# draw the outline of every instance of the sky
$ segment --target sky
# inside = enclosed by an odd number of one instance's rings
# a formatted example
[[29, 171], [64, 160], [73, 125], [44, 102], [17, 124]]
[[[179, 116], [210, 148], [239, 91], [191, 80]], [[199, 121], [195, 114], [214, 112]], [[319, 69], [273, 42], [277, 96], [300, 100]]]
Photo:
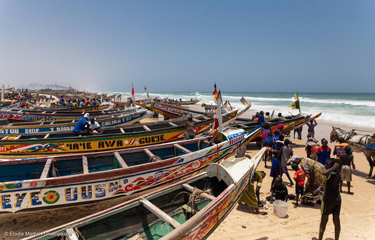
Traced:
[[145, 85], [149, 91], [211, 92], [215, 83], [225, 92], [375, 92], [375, 0], [365, 0], [267, 1], [180, 0], [148, 1], [113, 0], [109, 1], [83, 0], [78, 1], [60, 0], [0, 0], [0, 83], [12, 86], [20, 86], [32, 83], [55, 84], [93, 91], [129, 92], [133, 82], [135, 90], [143, 91]]

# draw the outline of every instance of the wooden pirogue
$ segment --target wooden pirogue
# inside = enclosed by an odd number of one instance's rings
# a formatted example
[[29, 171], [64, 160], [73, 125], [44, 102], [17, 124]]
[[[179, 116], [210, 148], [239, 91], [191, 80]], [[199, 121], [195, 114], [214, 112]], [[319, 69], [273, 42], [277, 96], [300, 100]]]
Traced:
[[236, 158], [230, 161], [223, 160], [219, 163], [210, 164], [205, 172], [169, 186], [83, 218], [57, 227], [44, 232], [43, 236], [33, 236], [26, 239], [54, 239], [57, 235], [71, 239], [84, 239], [88, 240], [99, 239], [127, 239], [131, 240], [150, 239], [186, 239], [190, 240], [201, 239], [207, 239], [209, 236], [226, 217], [234, 207], [246, 188], [266, 150], [262, 149], [252, 159], [246, 158]]
[[256, 132], [246, 135], [242, 129], [227, 128], [222, 131], [217, 138], [203, 138], [156, 145], [101, 153], [91, 153], [83, 155], [72, 155], [41, 158], [37, 158], [0, 161], [0, 190], [1, 212], [14, 212], [25, 209], [32, 209], [82, 203], [112, 198], [121, 195], [129, 195], [148, 188], [157, 186], [199, 170], [211, 163], [234, 153], [235, 149], [250, 142]]
[[[177, 118], [184, 115], [188, 115], [192, 114], [197, 115], [203, 115], [206, 113], [205, 112], [193, 110], [193, 109], [169, 104], [156, 102], [151, 102], [153, 103], [147, 104], [138, 103], [136, 104], [151, 111], [155, 111], [164, 116], [170, 118]], [[238, 111], [242, 112], [238, 117], [243, 113], [247, 111], [251, 106], [251, 104], [247, 104], [243, 109]]]
[[[23, 134], [33, 134], [43, 133], [45, 134], [53, 132], [58, 132], [67, 131], [71, 132], [74, 128], [78, 120], [74, 119], [74, 120], [57, 121], [49, 122], [39, 122], [35, 121], [29, 122], [16, 122], [5, 125], [0, 126], [0, 134], [1, 138], [8, 136]], [[101, 117], [99, 117], [95, 120], [100, 124], [101, 127], [105, 127], [128, 123], [134, 123], [134, 121], [137, 121], [146, 114], [147, 110], [142, 109], [138, 109], [132, 112]]]
[[[270, 124], [272, 134], [277, 128], [277, 127], [280, 123], [283, 124], [283, 128], [282, 132], [285, 134], [289, 134], [292, 130], [299, 128], [305, 124], [307, 119], [309, 120], [313, 120], [321, 116], [321, 113], [318, 114], [312, 117], [302, 116], [304, 115], [289, 116], [281, 118], [276, 118], [268, 120], [266, 121]], [[239, 123], [236, 120], [237, 123], [230, 124], [227, 126], [241, 128], [245, 130], [247, 134], [248, 133], [253, 131], [259, 127], [260, 127], [259, 123], [256, 121], [251, 121], [245, 122], [241, 120]], [[261, 139], [261, 133], [260, 133], [255, 137], [254, 141], [260, 141]]]
[[[60, 112], [56, 111], [52, 112], [42, 111], [38, 111], [32, 112], [20, 110], [18, 111], [6, 110], [2, 110], [0, 113], [0, 118], [7, 118], [11, 123], [13, 120], [22, 121], [50, 121], [67, 120], [80, 119], [87, 112], [77, 112], [69, 111], [65, 112], [65, 111]], [[116, 114], [126, 113], [129, 110], [109, 110], [107, 111], [88, 111], [89, 114], [95, 117], [102, 116], [110, 116]]]
[[[120, 127], [110, 127], [104, 130], [103, 134], [90, 135], [86, 136], [73, 136], [70, 131], [66, 133], [55, 133], [24, 135], [21, 134], [15, 137], [4, 136], [0, 141], [0, 154], [20, 155], [25, 154], [43, 154], [74, 153], [111, 150], [156, 144], [178, 140], [184, 138], [186, 134], [186, 127], [183, 125], [186, 123], [187, 117], [170, 121], [166, 121], [132, 125]], [[214, 121], [213, 117], [198, 116], [193, 119], [195, 123], [194, 127], [196, 135], [197, 134], [207, 131], [211, 126]], [[223, 115], [223, 122], [227, 121], [236, 116], [238, 111], [233, 111]]]

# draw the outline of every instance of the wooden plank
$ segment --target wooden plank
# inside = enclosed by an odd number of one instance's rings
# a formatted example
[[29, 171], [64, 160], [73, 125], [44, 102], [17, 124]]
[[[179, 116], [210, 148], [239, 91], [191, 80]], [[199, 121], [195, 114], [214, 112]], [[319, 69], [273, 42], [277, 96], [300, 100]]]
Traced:
[[121, 133], [125, 133], [126, 132], [122, 129], [124, 128], [120, 128]]
[[55, 123], [55, 121], [53, 121], [50, 123], [51, 125]]
[[87, 158], [86, 156], [82, 156], [82, 160], [83, 172], [84, 174], [88, 174], [89, 173], [88, 164]]
[[[203, 192], [199, 194], [200, 196], [205, 198], [209, 200], [213, 200], [217, 197], [215, 197], [209, 194]], [[192, 185], [186, 184], [181, 185], [187, 190], [191, 192], [194, 192], [194, 187], [190, 186]]]
[[54, 159], [50, 158], [48, 159], [47, 159], [46, 163], [42, 172], [40, 179], [44, 179], [48, 177], [48, 175], [52, 161]]
[[39, 125], [43, 125], [45, 122], [44, 121], [39, 124]]
[[181, 226], [181, 224], [179, 223], [167, 214], [150, 202], [146, 199], [144, 199], [140, 201], [142, 205], [159, 218], [165, 222], [169, 224], [174, 228]]
[[156, 156], [148, 149], [144, 149], [144, 152], [150, 157]]
[[147, 126], [143, 125], [143, 128], [148, 131], [151, 131]]
[[169, 125], [173, 127], [176, 127], [179, 126], [171, 122], [168, 122]]
[[186, 153], [190, 153], [191, 151], [182, 146], [178, 144], [174, 144], [173, 146], [181, 150]]
[[6, 139], [10, 136], [6, 136], [1, 139], [2, 140], [8, 140]]
[[53, 112], [51, 113], [54, 114], [57, 112], [55, 111]]
[[51, 133], [49, 133], [45, 135], [44, 138], [45, 139], [49, 138], [50, 134]]
[[127, 168], [128, 166], [125, 162], [123, 158], [121, 156], [118, 151], [116, 151], [114, 152], [115, 156], [122, 167], [123, 168]]
[[237, 124], [243, 128], [248, 128], [248, 126], [241, 124]]
[[76, 234], [74, 229], [70, 227], [66, 229], [67, 236], [69, 240], [79, 240], [79, 238]]

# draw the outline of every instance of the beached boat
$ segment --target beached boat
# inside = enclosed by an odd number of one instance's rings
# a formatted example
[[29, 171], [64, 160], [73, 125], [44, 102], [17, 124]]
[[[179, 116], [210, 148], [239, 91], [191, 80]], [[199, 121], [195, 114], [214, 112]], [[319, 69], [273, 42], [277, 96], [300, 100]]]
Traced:
[[[285, 134], [289, 134], [292, 130], [299, 128], [305, 124], [306, 124], [306, 119], [313, 120], [321, 116], [321, 112], [313, 117], [307, 118], [307, 116], [300, 115], [284, 117], [282, 118], [278, 118], [268, 119], [267, 122], [270, 123], [271, 127], [271, 132], [274, 132], [277, 128], [277, 127], [280, 123], [283, 124], [283, 128], [282, 132]], [[228, 126], [245, 129], [246, 133], [252, 132], [260, 126], [257, 121], [248, 121], [250, 122], [245, 122], [230, 124]], [[260, 134], [253, 140], [256, 141], [260, 141], [261, 139], [261, 134]]]
[[[170, 118], [176, 118], [181, 116], [193, 114], [194, 115], [205, 115], [205, 112], [201, 111], [197, 111], [189, 108], [187, 107], [181, 107], [164, 103], [152, 102], [154, 103], [148, 104], [138, 103], [136, 104], [140, 106], [154, 112], [155, 111], [164, 116]], [[238, 114], [237, 118], [239, 117], [251, 107], [251, 104], [247, 104], [242, 110], [239, 110], [239, 114]]]
[[156, 145], [101, 153], [94, 153], [51, 157], [47, 158], [37, 158], [0, 161], [0, 199], [2, 203], [0, 212], [15, 212], [21, 210], [75, 204], [107, 199], [122, 195], [129, 195], [148, 188], [154, 187], [190, 174], [205, 167], [209, 164], [234, 153], [237, 148], [244, 145], [251, 141], [256, 132], [246, 135], [242, 129], [227, 128], [222, 131], [217, 138], [203, 138]]
[[[13, 120], [22, 121], [49, 121], [70, 120], [79, 119], [87, 112], [80, 112], [66, 111], [60, 112], [34, 111], [26, 110], [20, 109], [22, 110], [4, 110], [0, 111], [0, 118], [7, 118], [11, 122], [17, 122]], [[90, 115], [95, 117], [102, 116], [110, 116], [116, 114], [126, 113], [128, 110], [110, 110], [108, 111], [89, 111]]]
[[[82, 107], [74, 108], [73, 107], [71, 111], [78, 111], [76, 112], [82, 111], [86, 112], [93, 111], [104, 110], [108, 108], [108, 105], [99, 105], [95, 106], [88, 106]], [[50, 112], [62, 111], [64, 112], [68, 111], [67, 108], [68, 107], [60, 108], [44, 108], [36, 107], [38, 108], [30, 109], [22, 109], [24, 110], [32, 112], [32, 111], [39, 112], [37, 111], [45, 112], [43, 111]], [[20, 110], [18, 109], [11, 109], [15, 111]]]
[[[70, 133], [74, 128], [77, 122], [75, 119], [74, 120], [47, 122], [39, 122], [35, 121], [29, 122], [16, 122], [5, 125], [0, 126], [0, 136], [1, 138], [6, 136], [31, 134], [34, 136], [35, 134], [57, 132], [62, 132], [67, 131]], [[118, 114], [107, 117], [99, 117], [95, 120], [103, 127], [113, 126], [121, 124], [129, 124], [133, 123], [137, 121], [146, 114], [147, 110], [141, 109], [136, 109], [138, 110], [128, 113], [122, 114]]]
[[40, 236], [33, 236], [26, 239], [53, 239], [57, 236], [67, 236], [71, 239], [130, 239], [134, 240], [145, 239], [206, 239], [210, 235], [232, 210], [246, 188], [266, 150], [262, 148], [252, 159], [246, 158], [236, 158], [230, 161], [223, 160], [219, 163], [214, 163], [208, 166], [205, 172], [176, 183], [164, 188], [120, 204], [105, 210], [46, 231]]
[[14, 107], [19, 104], [19, 100], [1, 100], [0, 103], [0, 108], [10, 107]]
[[[111, 150], [156, 144], [178, 140], [184, 138], [186, 134], [186, 127], [183, 125], [187, 122], [187, 117], [169, 121], [161, 121], [117, 127], [109, 127], [105, 129], [102, 134], [79, 136], [73, 136], [70, 131], [62, 133], [32, 134], [21, 134], [15, 137], [4, 136], [0, 141], [0, 154], [16, 155], [29, 154], [43, 154], [74, 153]], [[195, 123], [194, 127], [196, 135], [206, 131], [210, 129], [214, 120], [212, 117], [198, 116], [193, 119]], [[227, 121], [236, 116], [237, 111], [232, 111], [222, 116], [223, 122]]]

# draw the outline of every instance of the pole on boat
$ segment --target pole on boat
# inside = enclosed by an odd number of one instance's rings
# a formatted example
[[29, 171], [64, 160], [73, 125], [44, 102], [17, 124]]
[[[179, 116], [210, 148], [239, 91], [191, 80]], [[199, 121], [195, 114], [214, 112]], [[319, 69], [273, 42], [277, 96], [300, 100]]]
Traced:
[[221, 93], [221, 89], [220, 89], [218, 94], [217, 109], [217, 110], [218, 121], [219, 125], [218, 129], [221, 133], [223, 129], [222, 122], [222, 104]]
[[1, 99], [3, 102], [4, 98], [4, 83], [2, 86], [2, 99]]

